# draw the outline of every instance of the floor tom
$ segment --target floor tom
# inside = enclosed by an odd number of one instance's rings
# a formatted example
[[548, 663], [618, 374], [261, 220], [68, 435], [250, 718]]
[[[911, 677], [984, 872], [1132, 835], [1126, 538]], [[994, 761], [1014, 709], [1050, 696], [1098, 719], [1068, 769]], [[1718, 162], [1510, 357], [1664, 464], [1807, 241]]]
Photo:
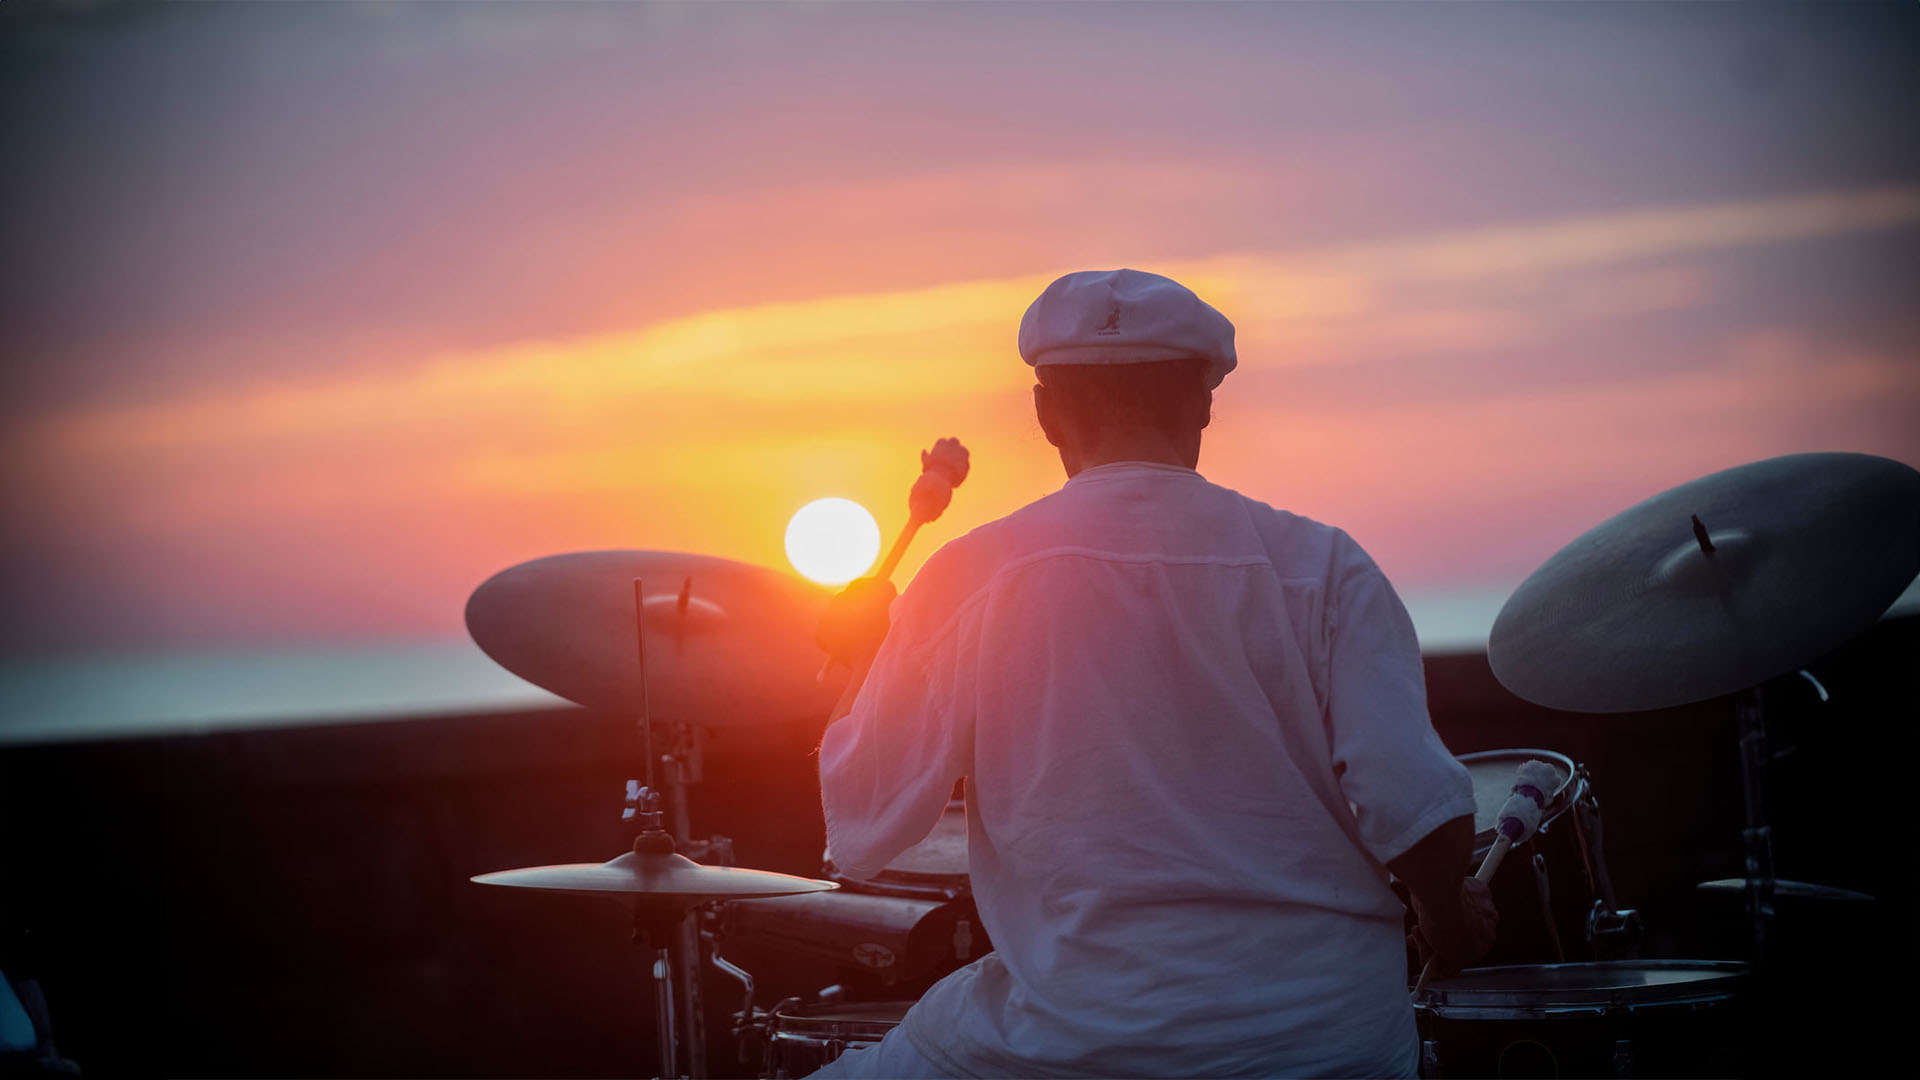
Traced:
[[1450, 978], [1433, 980], [1414, 1005], [1421, 1038], [1421, 1074], [1427, 1077], [1564, 1077], [1740, 1075], [1739, 1047], [1744, 1043], [1740, 1008], [1749, 973], [1747, 965], [1722, 961], [1644, 960], [1474, 968]]

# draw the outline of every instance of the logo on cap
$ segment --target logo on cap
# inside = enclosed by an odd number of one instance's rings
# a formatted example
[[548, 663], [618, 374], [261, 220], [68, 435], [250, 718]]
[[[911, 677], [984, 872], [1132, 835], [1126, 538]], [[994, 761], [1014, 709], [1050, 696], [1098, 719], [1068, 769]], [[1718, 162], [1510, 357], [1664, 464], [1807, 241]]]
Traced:
[[1111, 308], [1106, 322], [1095, 332], [1100, 335], [1116, 335], [1121, 332], [1118, 326], [1121, 312], [1120, 306], [1116, 303]]

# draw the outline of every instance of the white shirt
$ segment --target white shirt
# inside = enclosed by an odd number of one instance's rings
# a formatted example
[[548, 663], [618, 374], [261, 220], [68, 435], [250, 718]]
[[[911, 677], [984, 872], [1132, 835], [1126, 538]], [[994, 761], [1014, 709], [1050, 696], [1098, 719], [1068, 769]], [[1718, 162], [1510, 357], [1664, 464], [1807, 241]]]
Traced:
[[1475, 811], [1468, 774], [1436, 737], [1426, 713], [1422, 670], [1411, 619], [1377, 566], [1346, 533], [1246, 498], [1181, 467], [1122, 462], [1083, 471], [1056, 493], [942, 547], [895, 604], [892, 627], [850, 714], [827, 730], [819, 758], [830, 856], [846, 874], [868, 878], [933, 828], [958, 777], [967, 776], [968, 851], [973, 896], [996, 951], [939, 981], [907, 1014], [903, 1030], [930, 1060], [958, 1075], [1412, 1075], [1417, 1051], [1399, 904], [1383, 866], [1445, 821]]

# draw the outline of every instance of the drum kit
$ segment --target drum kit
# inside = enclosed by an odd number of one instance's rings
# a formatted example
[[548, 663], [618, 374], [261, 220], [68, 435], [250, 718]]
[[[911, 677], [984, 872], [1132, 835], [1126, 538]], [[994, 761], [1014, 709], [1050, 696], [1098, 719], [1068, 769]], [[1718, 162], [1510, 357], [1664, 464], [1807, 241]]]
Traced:
[[[1811, 453], [1774, 458], [1718, 472], [1657, 494], [1586, 532], [1539, 567], [1508, 599], [1491, 630], [1488, 658], [1497, 680], [1526, 701], [1571, 713], [1625, 714], [1733, 697], [1745, 807], [1744, 878], [1705, 883], [1703, 889], [1744, 896], [1750, 962], [1630, 959], [1638, 937], [1636, 913], [1617, 909], [1601, 852], [1599, 808], [1580, 769], [1553, 801], [1569, 807], [1574, 860], [1558, 855], [1551, 811], [1531, 843], [1537, 902], [1530, 905], [1495, 891], [1503, 925], [1492, 965], [1433, 982], [1415, 1004], [1422, 1037], [1422, 1072], [1427, 1076], [1705, 1074], [1730, 1067], [1716, 1052], [1733, 1044], [1732, 1026], [1750, 982], [1766, 973], [1774, 951], [1775, 899], [1781, 895], [1858, 902], [1862, 894], [1775, 878], [1766, 793], [1770, 757], [1764, 688], [1776, 678], [1802, 676], [1826, 693], [1804, 668], [1867, 629], [1920, 573], [1920, 473], [1896, 461], [1861, 454]], [[1561, 938], [1578, 907], [1560, 899], [1555, 868], [1577, 864], [1591, 904], [1582, 936], [1589, 955], [1569, 963]], [[1515, 757], [1537, 757], [1565, 768], [1565, 759], [1535, 750], [1463, 757], [1472, 770], [1486, 757], [1489, 781], [1476, 774], [1476, 799], [1483, 815]], [[1533, 939], [1543, 923], [1548, 951]]]
[[[1729, 469], [1664, 492], [1593, 528], [1546, 562], [1508, 599], [1492, 630], [1488, 657], [1498, 680], [1520, 698], [1566, 712], [1616, 715], [1735, 695], [1745, 806], [1745, 877], [1702, 886], [1744, 897], [1751, 961], [1639, 959], [1640, 916], [1619, 905], [1603, 854], [1601, 811], [1588, 770], [1552, 749], [1501, 749], [1459, 756], [1475, 783], [1475, 866], [1495, 844], [1494, 820], [1520, 762], [1545, 762], [1560, 783], [1545, 795], [1537, 831], [1514, 847], [1491, 882], [1502, 928], [1485, 965], [1425, 984], [1415, 999], [1423, 1076], [1679, 1074], [1719, 1068], [1701, 1048], [1731, 1045], [1737, 1007], [1770, 957], [1776, 896], [1860, 894], [1775, 879], [1766, 809], [1766, 683], [1795, 673], [1869, 627], [1920, 571], [1920, 472], [1884, 458], [1839, 453], [1793, 455]], [[709, 1076], [700, 974], [709, 970], [738, 982], [744, 998], [729, 1027], [768, 1077], [803, 1076], [850, 1048], [876, 1043], [901, 1022], [913, 990], [991, 950], [969, 896], [964, 809], [956, 800], [930, 835], [869, 880], [851, 879], [825, 859], [818, 879], [731, 867], [731, 842], [691, 836], [685, 789], [700, 780], [701, 730], [776, 716], [819, 722], [843, 689], [844, 672], [823, 676], [813, 632], [828, 595], [774, 571], [706, 556], [611, 550], [549, 557], [510, 568], [481, 585], [467, 605], [468, 627], [481, 649], [511, 671], [572, 701], [635, 716], [648, 775], [629, 782], [627, 819], [640, 828], [632, 850], [606, 863], [508, 869], [472, 879], [487, 885], [619, 899], [633, 909], [634, 935], [652, 969], [658, 1076]], [[720, 955], [721, 943], [735, 939], [789, 954], [835, 983], [815, 999], [756, 1007], [753, 976]]]

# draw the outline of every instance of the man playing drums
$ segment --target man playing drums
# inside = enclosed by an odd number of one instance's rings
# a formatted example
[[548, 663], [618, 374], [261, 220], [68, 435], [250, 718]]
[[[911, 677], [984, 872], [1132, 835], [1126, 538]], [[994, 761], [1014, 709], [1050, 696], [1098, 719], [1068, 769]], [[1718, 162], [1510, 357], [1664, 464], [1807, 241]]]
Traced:
[[1431, 729], [1414, 627], [1393, 589], [1372, 560], [1346, 533], [1213, 486], [1195, 471], [1214, 389], [1236, 364], [1231, 323], [1174, 280], [1126, 269], [1069, 274], [1052, 283], [1024, 314], [1018, 344], [1036, 374], [1035, 411], [1069, 478], [1062, 490], [957, 539], [934, 554], [885, 618], [891, 587], [866, 581], [845, 592], [822, 628], [866, 682], [825, 734], [819, 760], [830, 857], [850, 877], [870, 877], [930, 830], [964, 775], [972, 894], [995, 951], [939, 981], [880, 1045], [842, 1055], [818, 1076], [1413, 1075], [1417, 1054], [1399, 902], [1388, 885], [1388, 869], [1405, 882], [1442, 975], [1478, 957], [1491, 942], [1495, 916], [1484, 885], [1466, 877], [1475, 808], [1468, 776]]

